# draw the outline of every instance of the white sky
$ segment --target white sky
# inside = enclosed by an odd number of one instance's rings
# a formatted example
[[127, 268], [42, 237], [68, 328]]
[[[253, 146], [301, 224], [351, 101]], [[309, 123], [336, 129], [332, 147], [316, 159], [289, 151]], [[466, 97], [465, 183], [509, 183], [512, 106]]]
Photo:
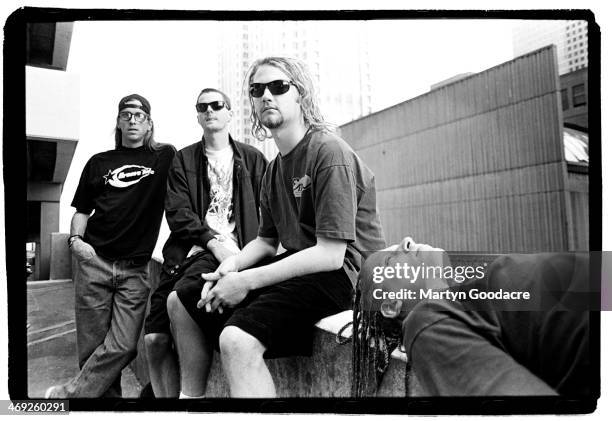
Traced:
[[[207, 21], [97, 21], [81, 21], [74, 24], [67, 71], [80, 77], [80, 134], [79, 141], [63, 191], [60, 211], [60, 231], [67, 232], [73, 211], [70, 205], [82, 168], [92, 154], [113, 148], [113, 132], [117, 101], [124, 95], [134, 92], [142, 94], [151, 102], [157, 140], [174, 144], [179, 149], [199, 139], [201, 133], [193, 106], [197, 94], [203, 87], [216, 86], [218, 46], [215, 34], [223, 22]], [[512, 58], [512, 21], [465, 20], [395, 20], [369, 22], [372, 94], [374, 111], [399, 103], [428, 91], [430, 85], [460, 73], [481, 71]]]

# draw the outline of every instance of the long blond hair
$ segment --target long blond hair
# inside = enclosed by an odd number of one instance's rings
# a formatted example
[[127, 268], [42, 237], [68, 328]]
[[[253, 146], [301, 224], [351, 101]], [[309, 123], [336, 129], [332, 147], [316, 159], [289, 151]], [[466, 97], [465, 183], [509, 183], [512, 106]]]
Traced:
[[[307, 127], [317, 129], [335, 131], [335, 126], [325, 121], [320, 110], [316, 91], [306, 64], [299, 60], [287, 57], [266, 57], [257, 60], [252, 64], [247, 73], [245, 80], [247, 87], [247, 91], [257, 70], [264, 65], [268, 65], [273, 66], [279, 69], [288, 76], [297, 88], [300, 95], [300, 105], [304, 121]], [[259, 119], [256, 113], [253, 98], [248, 94], [251, 107], [250, 119], [252, 124], [251, 131], [254, 137], [261, 141], [271, 137], [271, 133], [262, 123]]]

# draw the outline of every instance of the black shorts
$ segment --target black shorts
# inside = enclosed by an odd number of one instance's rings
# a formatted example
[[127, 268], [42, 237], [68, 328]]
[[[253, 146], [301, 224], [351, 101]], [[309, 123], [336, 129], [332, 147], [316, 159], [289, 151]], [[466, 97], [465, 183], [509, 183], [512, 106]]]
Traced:
[[[218, 349], [218, 337], [225, 326], [235, 326], [257, 338], [266, 348], [264, 358], [276, 358], [294, 355], [311, 356], [314, 326], [320, 319], [350, 308], [353, 290], [352, 283], [342, 268], [332, 272], [322, 272], [294, 278], [250, 292], [244, 300], [235, 309], [225, 309], [224, 314], [210, 313], [196, 307], [204, 281], [200, 277], [189, 282], [184, 278], [174, 286], [178, 297], [188, 312], [208, 338], [214, 338], [214, 347]], [[262, 266], [286, 257], [288, 253], [261, 262], [256, 266]]]
[[149, 313], [146, 318], [145, 323], [145, 334], [158, 333], [171, 334], [169, 317], [167, 311], [167, 298], [177, 284], [185, 282], [191, 283], [195, 280], [201, 279], [201, 273], [207, 273], [214, 272], [219, 264], [212, 253], [206, 250], [190, 257], [186, 259], [180, 267], [176, 268], [177, 272], [173, 274], [169, 274], [164, 270], [161, 271], [160, 278], [160, 282], [157, 288], [151, 296]]

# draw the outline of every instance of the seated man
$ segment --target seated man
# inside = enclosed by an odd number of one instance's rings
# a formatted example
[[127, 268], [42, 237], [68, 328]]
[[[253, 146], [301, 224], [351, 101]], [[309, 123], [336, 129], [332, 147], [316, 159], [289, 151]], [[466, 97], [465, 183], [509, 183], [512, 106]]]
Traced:
[[[412, 396], [564, 395], [570, 397], [585, 397], [591, 393], [589, 351], [589, 308], [586, 300], [589, 283], [589, 259], [587, 255], [567, 253], [499, 256], [487, 269], [486, 274], [461, 283], [451, 279], [448, 288], [442, 280], [426, 280], [435, 284], [400, 282], [396, 279], [378, 284], [386, 291], [398, 291], [402, 288], [415, 291], [417, 300], [374, 300], [371, 293], [377, 286], [372, 280], [372, 268], [405, 262], [414, 267], [421, 265], [446, 266], [448, 262], [441, 250], [430, 249], [425, 253], [408, 248], [407, 252], [378, 254], [365, 264], [362, 279], [358, 323], [363, 331], [376, 332], [375, 326], [379, 326], [378, 335], [385, 337], [384, 344], [391, 348], [403, 342], [407, 354], [409, 373], [414, 375], [417, 387], [406, 393]], [[354, 357], [358, 366], [355, 379], [355, 393], [364, 396], [373, 395], [376, 386], [370, 373], [377, 369], [384, 372], [383, 354], [368, 358], [368, 348], [356, 342]], [[449, 291], [449, 293], [419, 300], [419, 290]], [[379, 323], [364, 323], [369, 315]]]
[[[213, 348], [218, 340], [222, 364], [232, 397], [275, 397], [276, 388], [263, 358], [311, 354], [313, 326], [318, 320], [349, 308], [362, 257], [385, 246], [377, 210], [374, 176], [345, 141], [332, 132], [321, 116], [312, 81], [302, 62], [280, 57], [269, 57], [255, 62], [248, 75], [254, 135], [261, 140], [273, 137], [279, 150], [278, 156], [267, 168], [261, 192], [261, 218], [258, 237], [243, 248], [240, 253], [223, 261], [215, 273], [203, 276], [207, 281], [202, 289], [176, 288], [176, 295], [170, 295], [168, 305], [172, 322], [176, 329], [181, 367], [184, 363], [180, 342], [198, 340], [186, 357], [193, 358], [195, 349], [202, 350], [199, 362], [194, 361], [189, 370], [199, 376], [182, 391], [185, 395], [200, 396], [204, 394]], [[201, 331], [182, 329], [180, 322], [192, 319], [201, 327]], [[287, 252], [277, 256], [279, 241]]]
[[[229, 126], [232, 116], [230, 100], [223, 92], [208, 87], [199, 93], [196, 104], [197, 118], [203, 130], [202, 139], [178, 152], [168, 173], [168, 186], [165, 205], [166, 215], [171, 233], [163, 249], [164, 262], [159, 285], [151, 298], [151, 308], [145, 324], [145, 342], [152, 388], [156, 397], [179, 397], [179, 378], [189, 382], [189, 377], [195, 374], [191, 369], [181, 370], [180, 376], [170, 332], [170, 322], [167, 311], [167, 299], [175, 285], [193, 285], [197, 290], [197, 298], [204, 282], [200, 277], [201, 273], [213, 272], [223, 260], [236, 253], [257, 235], [259, 196], [259, 190], [267, 162], [263, 154], [252, 146], [233, 140], [229, 133]], [[186, 359], [199, 351], [199, 346], [191, 347], [187, 342], [185, 351], [177, 350]]]

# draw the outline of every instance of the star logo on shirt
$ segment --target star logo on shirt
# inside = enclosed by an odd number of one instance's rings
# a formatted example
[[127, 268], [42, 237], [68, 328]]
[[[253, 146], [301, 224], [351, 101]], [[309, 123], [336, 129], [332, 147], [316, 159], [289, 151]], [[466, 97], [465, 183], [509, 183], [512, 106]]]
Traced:
[[112, 170], [109, 170], [107, 174], [103, 176], [104, 182], [104, 184], [108, 184], [110, 179], [112, 178]]

